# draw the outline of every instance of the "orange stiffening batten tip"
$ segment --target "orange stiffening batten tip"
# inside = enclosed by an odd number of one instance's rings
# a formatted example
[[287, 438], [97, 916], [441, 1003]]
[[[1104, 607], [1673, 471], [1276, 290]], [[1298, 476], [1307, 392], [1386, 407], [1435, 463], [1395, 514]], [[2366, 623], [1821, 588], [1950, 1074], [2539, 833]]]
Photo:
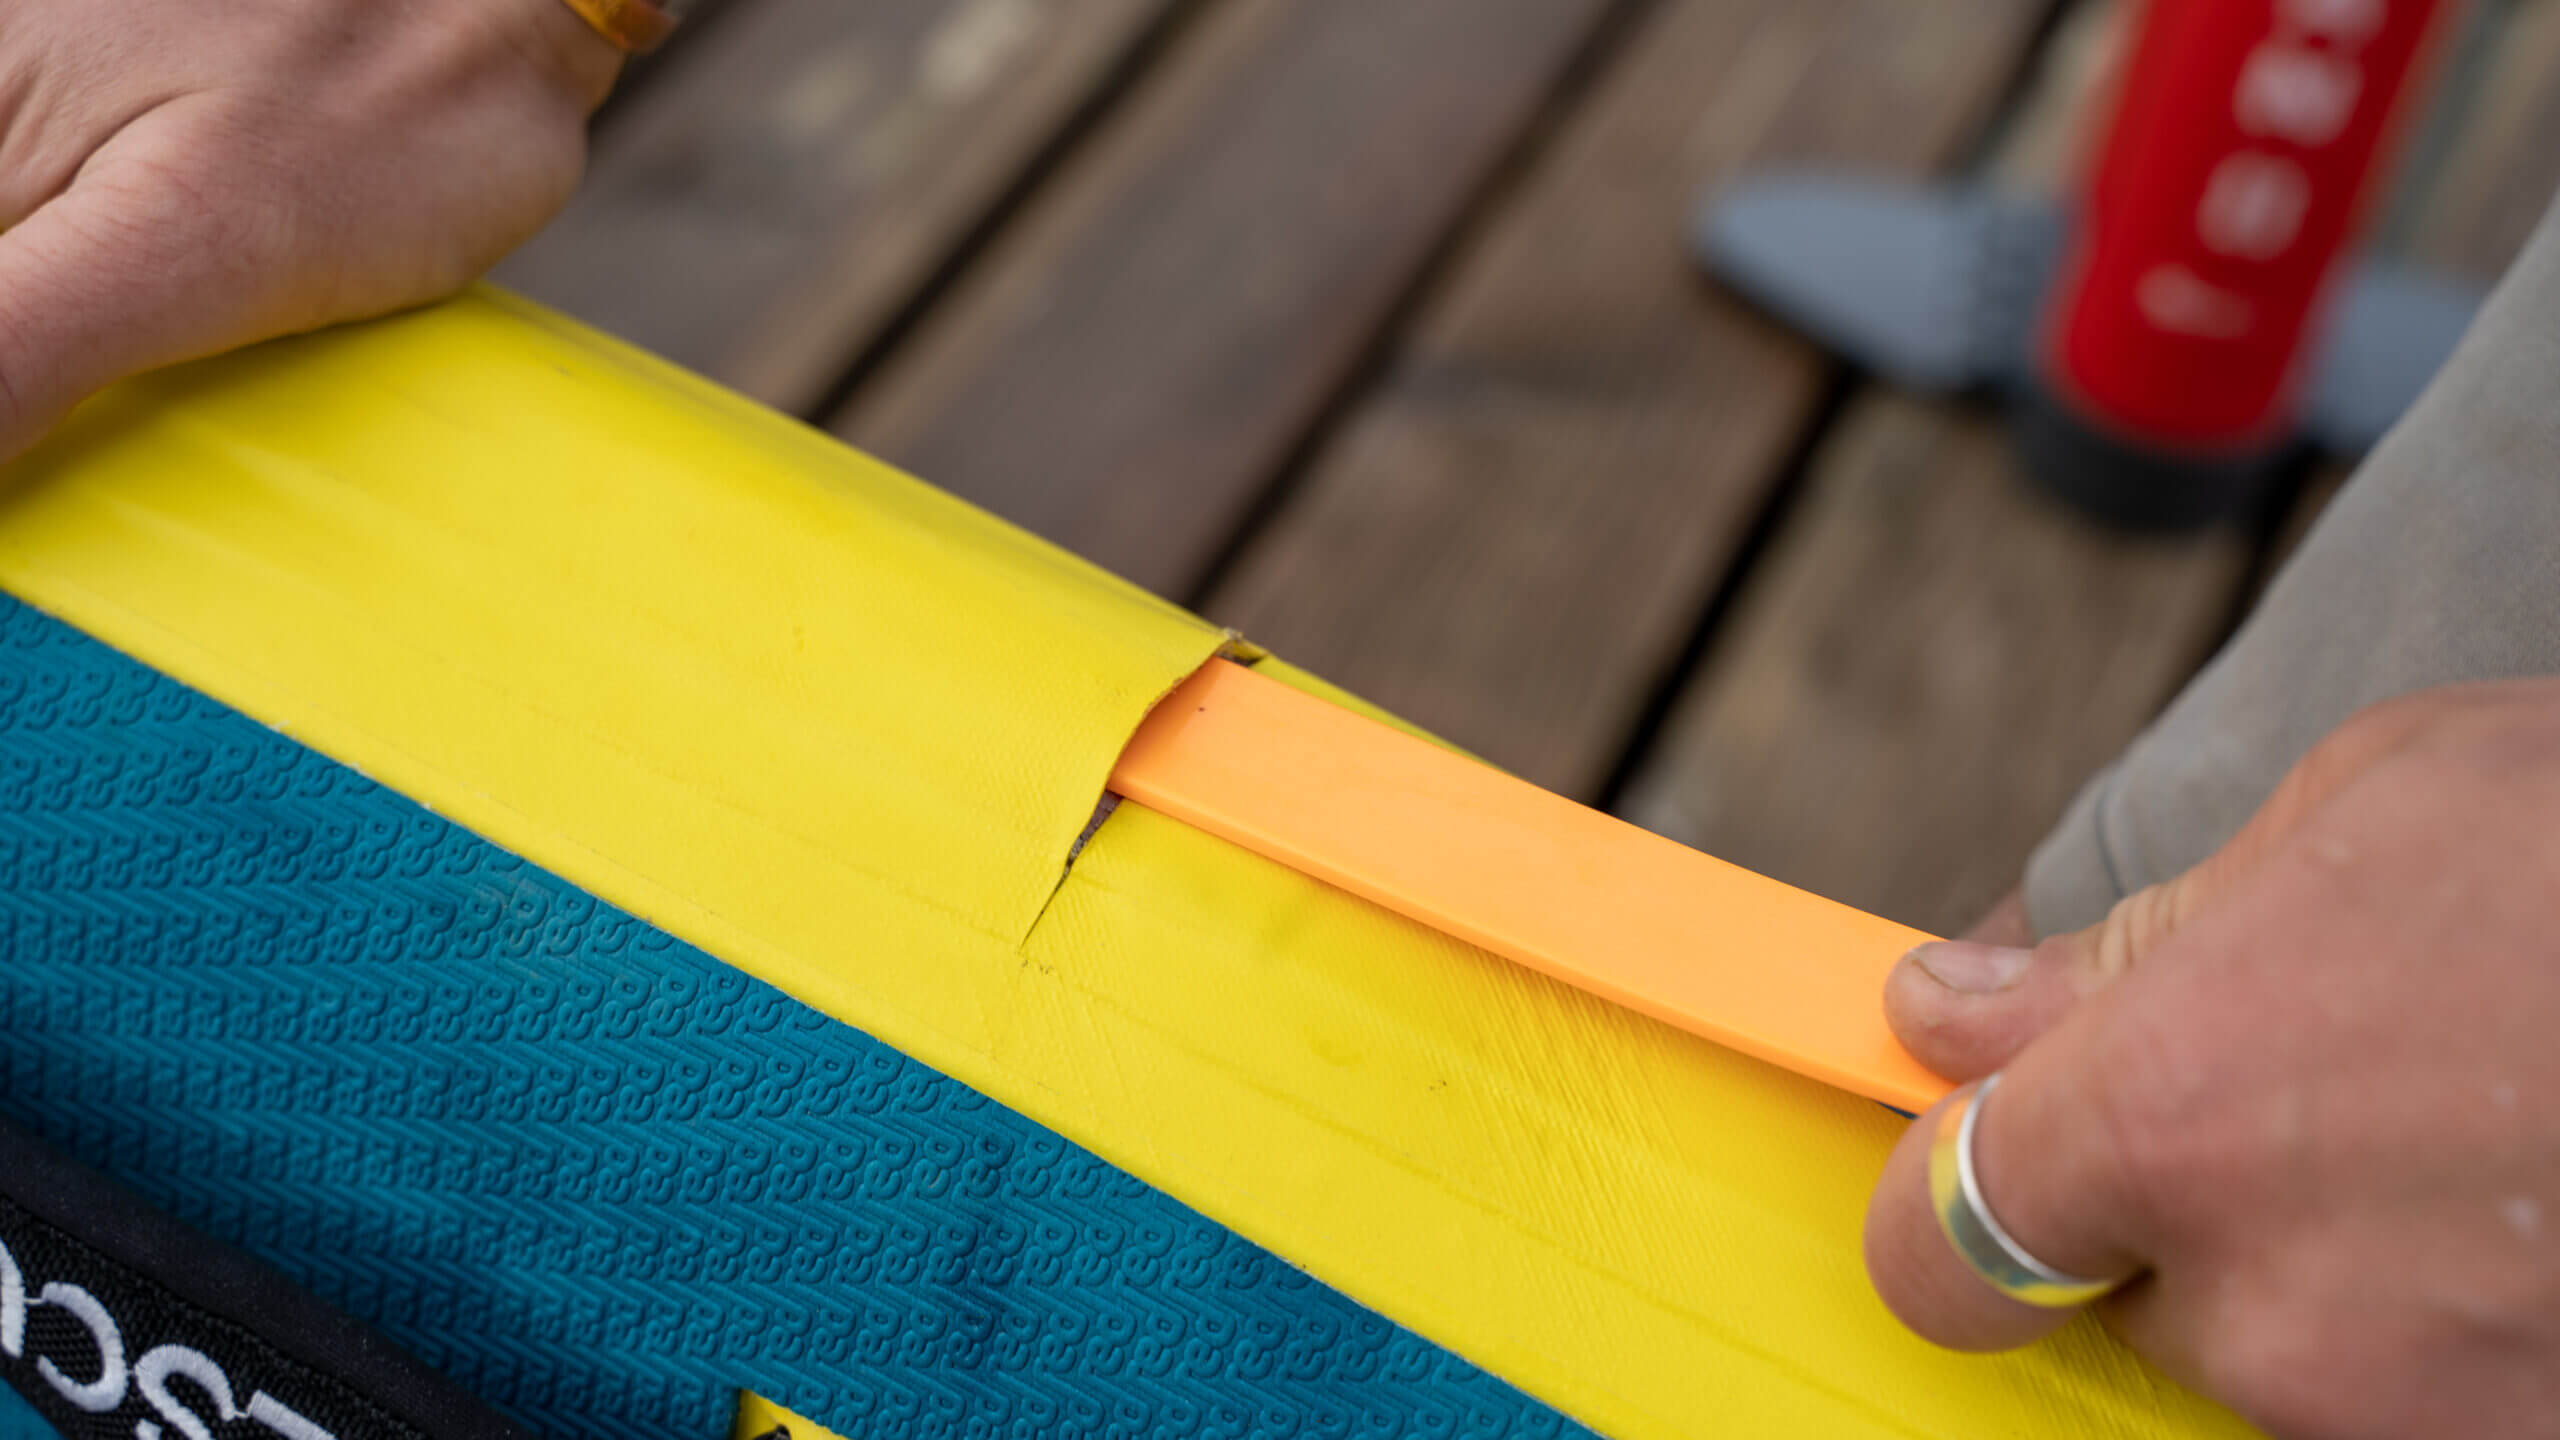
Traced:
[[1924, 1110], [1951, 1088], [1899, 1047], [1881, 1013], [1882, 984], [1898, 957], [1928, 936], [1728, 864], [1228, 662], [1213, 661], [1157, 706], [1123, 754], [1112, 776], [1113, 792], [1562, 981], [1774, 1064], [1909, 1111]]

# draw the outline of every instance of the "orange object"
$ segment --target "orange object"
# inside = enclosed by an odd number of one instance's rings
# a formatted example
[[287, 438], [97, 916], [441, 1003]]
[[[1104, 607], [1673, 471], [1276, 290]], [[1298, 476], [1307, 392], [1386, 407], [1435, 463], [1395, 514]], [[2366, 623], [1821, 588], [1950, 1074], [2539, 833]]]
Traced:
[[569, 7], [587, 21], [602, 36], [627, 54], [645, 54], [663, 44], [677, 26], [676, 11], [656, 0], [565, 0]]
[[1881, 1013], [1882, 984], [1898, 957], [1928, 936], [1728, 864], [1223, 660], [1213, 661], [1157, 705], [1121, 757], [1111, 779], [1113, 792], [1579, 988], [1794, 1071], [1916, 1113], [1952, 1088], [1899, 1047]]

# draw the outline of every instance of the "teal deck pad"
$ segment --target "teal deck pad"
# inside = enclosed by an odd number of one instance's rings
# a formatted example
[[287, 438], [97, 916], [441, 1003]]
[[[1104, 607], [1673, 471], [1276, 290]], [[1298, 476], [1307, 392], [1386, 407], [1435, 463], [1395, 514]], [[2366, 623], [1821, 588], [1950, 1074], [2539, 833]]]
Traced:
[[[750, 1389], [857, 1440], [1195, 1436], [1249, 1440], [1542, 1437], [1584, 1433], [1557, 1413], [1044, 1129], [281, 736], [12, 600], [0, 602], [0, 1111], [203, 1229], [263, 1256], [543, 1435], [705, 1440], [726, 1434], [737, 1390]], [[50, 1433], [0, 1391], [0, 1440]]]

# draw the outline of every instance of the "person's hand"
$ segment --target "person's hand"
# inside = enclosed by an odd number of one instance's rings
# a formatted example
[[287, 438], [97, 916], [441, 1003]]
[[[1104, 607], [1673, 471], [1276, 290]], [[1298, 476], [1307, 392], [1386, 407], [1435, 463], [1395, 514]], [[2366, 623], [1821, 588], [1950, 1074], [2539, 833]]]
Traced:
[[567, 198], [584, 164], [583, 120], [613, 84], [621, 55], [559, 0], [0, 0], [0, 460], [20, 452], [80, 399], [122, 376], [286, 333], [402, 308], [458, 289], [539, 227]]
[[[2560, 681], [2533, 681], [2431, 692], [2361, 714], [2306, 758], [2239, 837], [2194, 872], [2122, 903], [2102, 926], [2021, 951], [1960, 944], [1921, 947], [1888, 982], [1894, 1028], [1918, 1057], [1953, 1080], [2003, 1074], [1981, 1115], [1976, 1153], [1989, 1206], [2028, 1252], [2068, 1274], [2141, 1276], [2099, 1307], [2115, 1331], [2170, 1372], [2283, 1437], [2560, 1435]], [[1868, 1266], [1885, 1303], [1923, 1337], [1967, 1350], [2018, 1346], [2068, 1318], [1999, 1297], [1959, 1262], [1930, 1209], [1925, 1174], [1933, 1111], [1892, 1156], [1868, 1217]]]

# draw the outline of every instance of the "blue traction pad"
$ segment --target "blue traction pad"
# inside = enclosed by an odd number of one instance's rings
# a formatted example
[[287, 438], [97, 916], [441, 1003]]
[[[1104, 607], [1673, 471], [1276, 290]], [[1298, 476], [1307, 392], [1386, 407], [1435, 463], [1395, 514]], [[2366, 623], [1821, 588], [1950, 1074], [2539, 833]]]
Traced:
[[[0, 596], [0, 1112], [208, 1231], [262, 1255], [543, 1435], [712, 1440], [726, 1433], [738, 1390], [750, 1388], [849, 1437], [1209, 1436], [1251, 1438], [1580, 1436], [1560, 1414], [1342, 1296], [1059, 1136], [65, 626]], [[0, 1389], [0, 1440], [51, 1433]]]

